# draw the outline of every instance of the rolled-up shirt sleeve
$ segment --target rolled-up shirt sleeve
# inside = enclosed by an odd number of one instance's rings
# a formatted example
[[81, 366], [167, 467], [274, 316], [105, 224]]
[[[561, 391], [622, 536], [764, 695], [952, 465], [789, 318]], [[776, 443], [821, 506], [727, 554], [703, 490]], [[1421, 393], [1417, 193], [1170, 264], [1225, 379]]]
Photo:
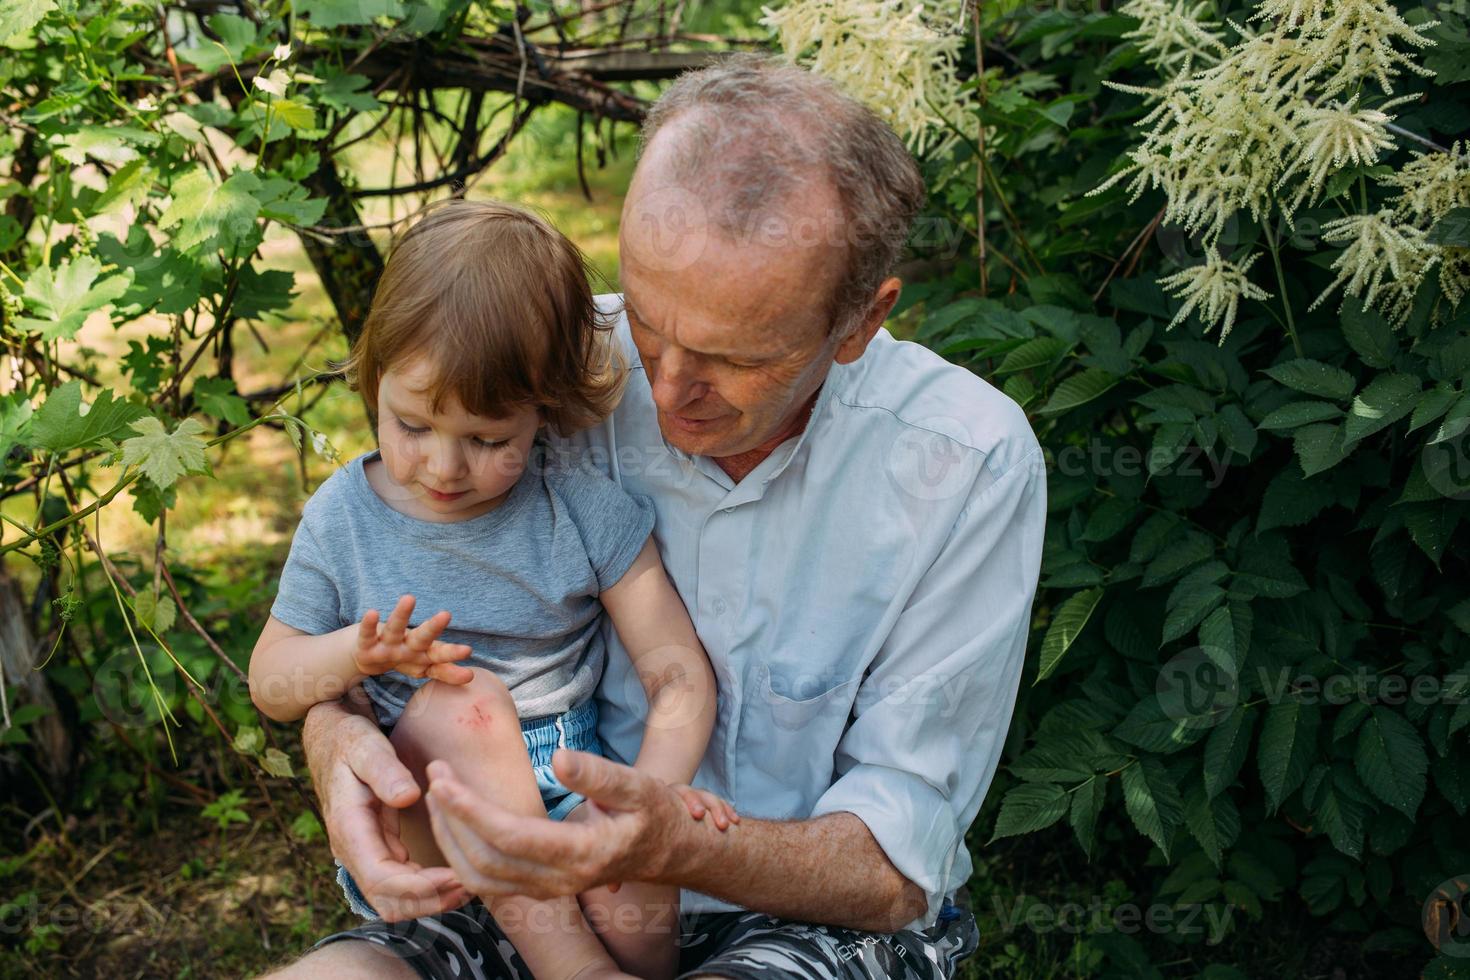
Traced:
[[1045, 515], [1045, 467], [1039, 450], [1034, 450], [974, 491], [936, 558], [923, 575], [863, 679], [850, 723], [837, 746], [834, 766], [839, 777], [818, 801], [812, 816], [844, 811], [861, 818], [898, 871], [927, 893], [926, 915], [911, 925], [932, 923], [946, 894], [963, 883], [951, 880], [956, 858], [993, 778], [1011, 719], [1021, 673], [1040, 564]]

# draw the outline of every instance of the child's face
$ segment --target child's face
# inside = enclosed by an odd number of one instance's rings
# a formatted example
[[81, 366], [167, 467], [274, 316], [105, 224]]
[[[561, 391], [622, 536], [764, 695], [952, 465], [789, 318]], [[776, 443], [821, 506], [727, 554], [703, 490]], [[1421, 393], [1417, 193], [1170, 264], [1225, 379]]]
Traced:
[[488, 512], [501, 502], [522, 474], [542, 418], [538, 410], [526, 406], [507, 418], [490, 418], [468, 413], [453, 399], [434, 412], [426, 389], [432, 379], [433, 364], [421, 358], [388, 368], [380, 378], [378, 397], [378, 433], [382, 460], [393, 485], [404, 493], [403, 499], [390, 502], [425, 519], [442, 521], [465, 520]]

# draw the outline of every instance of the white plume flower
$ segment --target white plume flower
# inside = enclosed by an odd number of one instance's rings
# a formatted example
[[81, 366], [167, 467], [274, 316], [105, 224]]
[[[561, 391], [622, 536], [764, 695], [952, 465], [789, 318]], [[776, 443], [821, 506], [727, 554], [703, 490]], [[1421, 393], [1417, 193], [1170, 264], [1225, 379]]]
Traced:
[[[1357, 109], [1358, 96], [1354, 96], [1347, 103], [1333, 102], [1327, 105], [1301, 107], [1294, 115], [1300, 127], [1289, 164], [1280, 181], [1284, 183], [1296, 173], [1305, 171], [1305, 177], [1291, 203], [1291, 211], [1305, 202], [1315, 203], [1320, 197], [1330, 176], [1347, 165], [1367, 167], [1377, 162], [1380, 151], [1390, 150], [1395, 146], [1385, 127], [1392, 117], [1378, 109]], [[1404, 100], [1391, 100], [1385, 107]]]
[[[1328, 222], [1323, 227], [1323, 239], [1333, 243], [1345, 243], [1347, 247], [1331, 266], [1337, 277], [1311, 305], [1315, 309], [1341, 284], [1345, 295], [1360, 298], [1365, 307], [1373, 305], [1386, 281], [1410, 298], [1436, 257], [1433, 250], [1426, 245], [1424, 230], [1397, 221], [1392, 211], [1385, 209], [1371, 214], [1354, 214]], [[1393, 304], [1395, 319], [1401, 319], [1406, 312], [1400, 295], [1398, 303]]]
[[775, 30], [785, 54], [833, 80], [884, 118], [917, 154], [923, 152], [937, 129], [947, 121], [973, 137], [979, 127], [975, 112], [968, 111], [955, 66], [965, 35], [937, 30], [926, 17], [923, 4], [904, 0], [793, 0], [778, 9], [764, 8], [761, 23]]
[[1219, 23], [1213, 19], [1214, 7], [1212, 0], [1129, 0], [1118, 8], [1119, 13], [1135, 18], [1139, 21], [1138, 27], [1122, 35], [1133, 42], [1145, 59], [1167, 77], [1187, 74], [1196, 63], [1216, 64], [1225, 53], [1226, 47]]
[[1204, 264], [1187, 268], [1158, 280], [1159, 284], [1177, 298], [1185, 300], [1183, 305], [1168, 326], [1172, 328], [1184, 320], [1197, 309], [1207, 332], [1217, 325], [1221, 326], [1220, 341], [1224, 340], [1233, 327], [1241, 299], [1266, 300], [1272, 295], [1249, 281], [1247, 273], [1251, 265], [1259, 258], [1259, 254], [1249, 256], [1243, 263], [1235, 264], [1221, 257], [1216, 248], [1209, 248]]

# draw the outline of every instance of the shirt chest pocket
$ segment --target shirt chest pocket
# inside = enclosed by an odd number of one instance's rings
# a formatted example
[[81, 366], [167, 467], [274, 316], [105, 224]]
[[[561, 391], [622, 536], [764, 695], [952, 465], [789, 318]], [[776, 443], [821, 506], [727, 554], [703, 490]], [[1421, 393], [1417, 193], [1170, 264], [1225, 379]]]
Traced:
[[825, 675], [790, 664], [757, 665], [741, 726], [742, 751], [736, 762], [736, 778], [745, 797], [747, 789], [771, 811], [766, 815], [782, 817], [804, 817], [832, 782], [835, 748], [845, 730], [859, 683], [859, 678]]

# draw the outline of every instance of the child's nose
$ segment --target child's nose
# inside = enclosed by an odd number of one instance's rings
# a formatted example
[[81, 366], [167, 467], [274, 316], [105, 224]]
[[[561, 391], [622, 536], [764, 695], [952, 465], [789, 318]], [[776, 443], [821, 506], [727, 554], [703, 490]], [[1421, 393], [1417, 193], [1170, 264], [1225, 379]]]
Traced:
[[465, 449], [460, 439], [448, 436], [439, 438], [435, 451], [431, 455], [429, 463], [431, 474], [437, 479], [446, 481], [460, 478], [465, 473], [467, 466]]

